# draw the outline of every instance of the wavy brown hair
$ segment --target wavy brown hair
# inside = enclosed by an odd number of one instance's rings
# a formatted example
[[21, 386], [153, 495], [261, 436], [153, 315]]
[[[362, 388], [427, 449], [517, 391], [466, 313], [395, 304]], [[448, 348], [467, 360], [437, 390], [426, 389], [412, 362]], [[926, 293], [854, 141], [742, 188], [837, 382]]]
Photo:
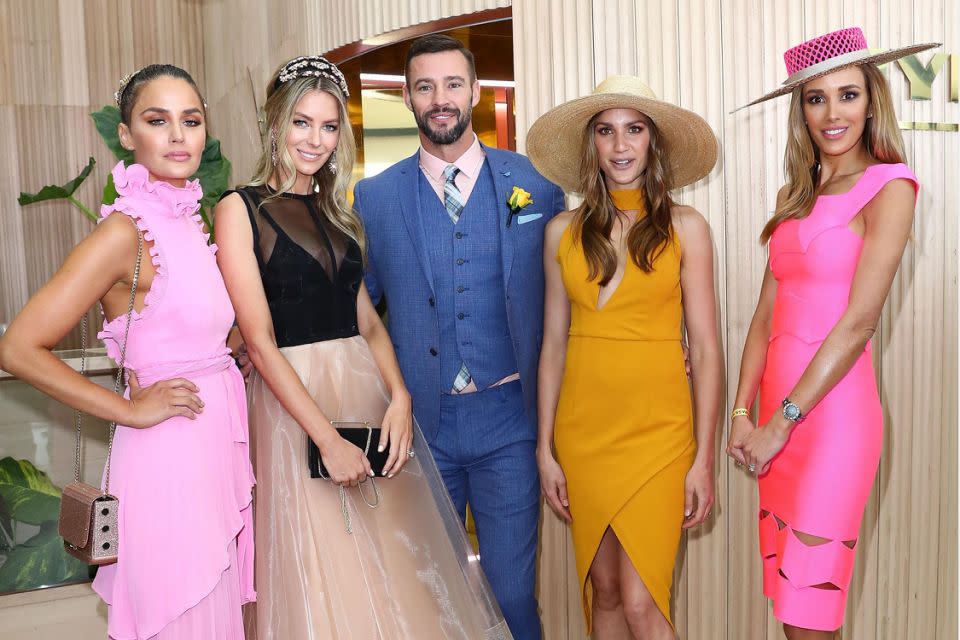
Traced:
[[[356, 156], [356, 145], [347, 110], [345, 97], [337, 83], [326, 77], [307, 76], [294, 78], [274, 87], [283, 65], [270, 78], [264, 109], [263, 151], [257, 163], [253, 177], [248, 184], [252, 186], [267, 185], [273, 178], [278, 186], [276, 194], [271, 194], [261, 202], [261, 206], [292, 188], [296, 180], [297, 171], [285, 143], [298, 102], [310, 91], [325, 91], [337, 100], [339, 119], [339, 140], [335, 150], [336, 172], [331, 171], [327, 162], [312, 177], [319, 212], [336, 227], [359, 244], [364, 261], [366, 260], [366, 239], [361, 220], [349, 204], [346, 196]], [[272, 151], [276, 148], [277, 166], [273, 164]]]
[[[610, 237], [618, 212], [608, 191], [594, 141], [594, 128], [599, 112], [589, 122], [584, 132], [578, 192], [583, 195], [584, 201], [576, 210], [571, 223], [573, 238], [582, 245], [589, 269], [590, 281], [599, 279], [599, 285], [604, 286], [611, 280], [617, 269], [617, 251]], [[645, 115], [640, 113], [649, 130], [649, 148], [647, 154], [647, 164], [641, 178], [646, 216], [636, 221], [627, 235], [627, 246], [630, 257], [641, 270], [648, 273], [653, 270], [653, 263], [666, 248], [672, 237], [671, 211], [674, 203], [668, 192], [671, 177], [668, 172], [669, 162], [665, 139], [660, 135], [655, 123]]]
[[[788, 136], [784, 159], [784, 171], [787, 179], [785, 196], [764, 228], [760, 237], [761, 243], [766, 243], [780, 224], [788, 219], [800, 219], [808, 216], [816, 200], [816, 193], [820, 178], [820, 153], [808, 131], [803, 112], [803, 85], [793, 90], [788, 119]], [[888, 83], [881, 71], [871, 62], [859, 66], [863, 73], [868, 95], [868, 112], [874, 116], [867, 119], [861, 140], [871, 158], [883, 163], [900, 163], [905, 161], [905, 152]]]

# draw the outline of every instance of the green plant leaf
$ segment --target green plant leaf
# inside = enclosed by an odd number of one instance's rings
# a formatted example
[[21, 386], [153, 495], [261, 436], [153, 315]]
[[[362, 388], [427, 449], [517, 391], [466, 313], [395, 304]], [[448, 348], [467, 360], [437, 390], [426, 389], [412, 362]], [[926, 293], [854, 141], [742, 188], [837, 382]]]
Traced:
[[121, 121], [120, 111], [116, 106], [108, 105], [97, 111], [90, 114], [101, 137], [113, 154], [117, 160], [123, 161], [128, 165], [133, 162], [133, 153], [122, 146], [119, 138], [118, 127]]
[[91, 573], [88, 566], [66, 553], [63, 549], [62, 540], [57, 532], [57, 521], [43, 523], [39, 533], [24, 543], [13, 548], [7, 555], [6, 561], [0, 567], [0, 593], [51, 586], [88, 579]]
[[8, 456], [0, 460], [0, 497], [4, 501], [12, 519], [29, 524], [39, 525], [58, 518], [61, 492], [50, 480], [46, 473], [39, 470], [26, 460], [16, 460]]
[[17, 202], [22, 206], [44, 201], [70, 198], [72, 195], [90, 174], [96, 163], [94, 158], [90, 157], [87, 164], [77, 176], [68, 182], [62, 185], [45, 185], [38, 193], [33, 193], [21, 192]]
[[113, 203], [119, 195], [116, 188], [112, 174], [111, 172], [107, 177], [107, 181], [103, 189], [102, 198], [102, 204], [109, 205]]
[[208, 135], [199, 168], [192, 178], [200, 180], [203, 191], [203, 197], [200, 205], [205, 209], [212, 209], [223, 192], [228, 189], [231, 164], [222, 154], [219, 140]]

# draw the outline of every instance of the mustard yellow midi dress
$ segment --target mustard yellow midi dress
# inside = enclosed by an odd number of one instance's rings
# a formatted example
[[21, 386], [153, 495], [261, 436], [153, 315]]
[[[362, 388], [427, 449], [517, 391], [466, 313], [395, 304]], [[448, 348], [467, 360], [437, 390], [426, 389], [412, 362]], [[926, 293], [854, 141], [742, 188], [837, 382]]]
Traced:
[[588, 633], [592, 631], [592, 591], [587, 574], [606, 528], [612, 528], [661, 612], [671, 624], [670, 591], [683, 520], [684, 481], [695, 454], [690, 387], [687, 380], [681, 344], [680, 244], [675, 234], [653, 264], [653, 270], [646, 274], [628, 258], [623, 278], [604, 306], [598, 310], [599, 282], [591, 280], [583, 250], [569, 227], [561, 238], [557, 257], [572, 310], [565, 367], [555, 423], [556, 456], [566, 476], [572, 523], [572, 535]]

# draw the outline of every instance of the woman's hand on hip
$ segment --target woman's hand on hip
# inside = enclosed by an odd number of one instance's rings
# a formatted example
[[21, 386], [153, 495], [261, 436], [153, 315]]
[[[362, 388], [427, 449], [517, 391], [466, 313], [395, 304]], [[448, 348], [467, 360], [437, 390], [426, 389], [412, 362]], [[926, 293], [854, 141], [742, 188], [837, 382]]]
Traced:
[[378, 451], [383, 451], [389, 447], [389, 455], [383, 470], [385, 476], [392, 477], [402, 469], [412, 456], [413, 432], [413, 425], [411, 399], [408, 393], [404, 392], [394, 394], [383, 418], [380, 440], [378, 444]]
[[181, 416], [191, 419], [196, 419], [196, 415], [203, 411], [204, 404], [198, 395], [199, 389], [195, 384], [184, 378], [176, 378], [159, 381], [146, 387], [141, 387], [134, 371], [128, 371], [130, 417], [124, 421], [127, 426], [138, 428], [149, 428], [172, 417]]

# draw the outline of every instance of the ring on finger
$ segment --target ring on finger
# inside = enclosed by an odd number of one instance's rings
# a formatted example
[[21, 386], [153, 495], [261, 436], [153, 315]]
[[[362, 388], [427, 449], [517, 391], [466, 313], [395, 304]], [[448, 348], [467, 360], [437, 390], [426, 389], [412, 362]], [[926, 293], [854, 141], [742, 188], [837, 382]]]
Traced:
[[750, 463], [749, 465], [748, 463], [747, 469], [750, 473], [754, 473], [756, 470], [756, 466], [754, 463]]
[[411, 448], [407, 450], [407, 457], [411, 459], [415, 457], [415, 453], [414, 449]]

